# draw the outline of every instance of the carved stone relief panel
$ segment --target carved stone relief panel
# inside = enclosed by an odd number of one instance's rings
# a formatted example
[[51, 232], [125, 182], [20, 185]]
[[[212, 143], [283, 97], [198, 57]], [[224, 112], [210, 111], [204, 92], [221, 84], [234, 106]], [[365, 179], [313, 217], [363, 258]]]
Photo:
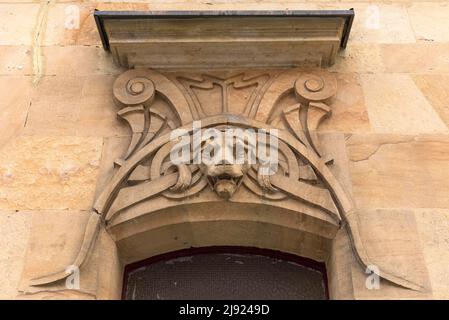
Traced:
[[[131, 137], [127, 151], [115, 161], [115, 167], [110, 179], [95, 201], [79, 252], [72, 265], [83, 267], [95, 246], [100, 229], [109, 232], [119, 247], [131, 246], [124, 239], [148, 231], [147, 222], [156, 214], [161, 219], [168, 218], [173, 210], [179, 210], [188, 216], [191, 209], [210, 205], [210, 212], [218, 209], [233, 215], [232, 208], [253, 208], [259, 222], [267, 222], [263, 215], [270, 211], [270, 219], [280, 219], [280, 214], [299, 213], [303, 230], [307, 233], [332, 240], [340, 229], [346, 229], [351, 247], [362, 269], [377, 263], [371, 259], [359, 234], [359, 215], [345, 184], [333, 172], [334, 160], [329, 141], [324, 149], [323, 140], [317, 131], [321, 123], [332, 114], [332, 102], [337, 90], [337, 83], [333, 74], [322, 70], [275, 70], [213, 71], [205, 73], [183, 72], [168, 72], [163, 74], [147, 68], [137, 68], [125, 72], [116, 79], [113, 89], [114, 98], [119, 108], [118, 117], [129, 125]], [[222, 132], [233, 129], [234, 139], [225, 142], [224, 149], [234, 151], [239, 146], [244, 150], [250, 149], [251, 143], [267, 146], [270, 153], [275, 144], [278, 155], [277, 169], [271, 174], [263, 174], [270, 169], [263, 155], [255, 152], [253, 162], [246, 158], [240, 163], [219, 162], [215, 163], [196, 162], [194, 158], [214, 142], [203, 136], [204, 132], [211, 129]], [[410, 279], [398, 270], [385, 268], [379, 271], [381, 277], [400, 286], [415, 290], [425, 290], [419, 279]], [[31, 286], [46, 286], [69, 276], [64, 270], [37, 277], [30, 281]], [[172, 151], [187, 145], [189, 150], [187, 162], [174, 163], [171, 157]], [[249, 132], [255, 132], [254, 140], [247, 136]], [[138, 257], [130, 255], [126, 258], [130, 261]]]

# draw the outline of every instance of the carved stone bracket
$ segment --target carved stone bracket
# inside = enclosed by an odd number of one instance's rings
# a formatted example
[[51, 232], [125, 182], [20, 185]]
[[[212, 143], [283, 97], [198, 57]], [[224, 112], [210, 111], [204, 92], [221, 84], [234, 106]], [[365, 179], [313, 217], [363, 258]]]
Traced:
[[[337, 81], [333, 75], [322, 70], [302, 71], [295, 70], [279, 71], [257, 71], [220, 75], [216, 73], [194, 75], [182, 73], [169, 73], [165, 75], [149, 69], [134, 69], [125, 72], [117, 78], [113, 90], [114, 98], [120, 109], [118, 116], [128, 124], [132, 134], [130, 144], [126, 153], [116, 161], [116, 170], [100, 196], [96, 199], [79, 254], [73, 265], [82, 266], [98, 235], [100, 228], [108, 229], [121, 222], [156, 211], [156, 202], [161, 198], [172, 206], [197, 202], [205, 195], [214, 202], [252, 202], [280, 208], [290, 206], [292, 202], [316, 211], [337, 227], [346, 228], [355, 254], [363, 268], [373, 264], [360, 238], [355, 206], [349, 194], [344, 189], [330, 169], [332, 161], [321, 148], [317, 130], [321, 122], [332, 114], [332, 100], [337, 91]], [[264, 164], [257, 155], [255, 163], [246, 162], [232, 165], [220, 163], [211, 165], [190, 163], [174, 164], [170, 161], [170, 152], [179, 141], [172, 138], [175, 130], [185, 132], [190, 140], [197, 131], [213, 128], [217, 130], [234, 129], [264, 130], [266, 134], [257, 138], [257, 143], [269, 144], [270, 138], [276, 128], [279, 154], [279, 167], [274, 175], [262, 175]], [[421, 290], [423, 286], [405, 279], [392, 270], [381, 270], [381, 277], [406, 288]], [[68, 277], [64, 271], [32, 280], [32, 285], [43, 285]], [[199, 148], [206, 148], [208, 141], [203, 141]], [[245, 188], [247, 196], [239, 197]], [[238, 143], [248, 143], [242, 138]]]

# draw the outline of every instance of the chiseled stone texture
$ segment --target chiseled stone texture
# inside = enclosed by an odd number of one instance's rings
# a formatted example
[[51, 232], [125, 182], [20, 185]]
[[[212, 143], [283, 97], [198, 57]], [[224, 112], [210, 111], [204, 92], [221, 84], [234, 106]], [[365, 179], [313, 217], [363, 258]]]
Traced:
[[433, 298], [438, 299], [449, 299], [449, 213], [449, 209], [422, 209], [415, 212], [416, 219], [421, 241], [423, 247], [423, 251], [432, 286]]
[[12, 299], [17, 298], [19, 282], [21, 278], [25, 255], [28, 243], [28, 239], [30, 230], [32, 214], [28, 212], [0, 211], [0, 289], [0, 299]]
[[422, 135], [418, 136], [402, 135], [359, 134], [348, 136], [346, 143], [352, 178], [354, 199], [360, 208], [426, 208], [430, 207], [443, 208], [449, 208], [449, 172], [448, 168], [449, 158], [449, 135]]
[[9, 142], [5, 147], [0, 150], [0, 209], [31, 209], [35, 210], [48, 209], [88, 209], [92, 205], [102, 146], [102, 138], [22, 136]]

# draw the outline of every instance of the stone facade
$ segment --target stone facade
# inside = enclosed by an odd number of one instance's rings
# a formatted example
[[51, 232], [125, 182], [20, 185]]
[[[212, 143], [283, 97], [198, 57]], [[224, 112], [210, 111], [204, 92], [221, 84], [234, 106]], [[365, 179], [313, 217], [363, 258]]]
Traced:
[[[448, 24], [449, 5], [444, 1], [392, 1], [384, 2], [344, 1], [337, 4], [324, 1], [288, 1], [263, 3], [259, 1], [134, 1], [130, 3], [115, 1], [0, 1], [0, 92], [0, 248], [0, 299], [111, 299], [120, 297], [123, 265], [153, 255], [190, 246], [225, 245], [246, 245], [286, 251], [326, 262], [331, 299], [379, 299], [402, 298], [449, 299], [449, 199], [448, 195], [449, 133], [448, 85], [449, 59]], [[368, 290], [365, 285], [367, 275], [357, 259], [357, 247], [345, 228], [337, 228], [332, 220], [313, 208], [300, 207], [307, 215], [297, 217], [291, 213], [298, 210], [298, 204], [287, 202], [275, 209], [244, 202], [253, 194], [236, 194], [239, 198], [221, 212], [211, 212], [204, 203], [217, 200], [212, 190], [200, 201], [184, 204], [184, 209], [171, 210], [140, 220], [143, 230], [128, 226], [136, 211], [131, 211], [117, 218], [119, 223], [108, 230], [99, 228], [96, 235], [96, 248], [82, 265], [81, 290], [68, 290], [61, 281], [44, 287], [30, 285], [34, 279], [62, 270], [77, 260], [92, 219], [92, 207], [102, 214], [101, 200], [117, 170], [116, 159], [123, 158], [132, 139], [128, 124], [116, 115], [122, 109], [113, 93], [114, 81], [127, 70], [113, 63], [111, 56], [103, 50], [92, 15], [94, 8], [117, 10], [236, 10], [355, 9], [356, 15], [347, 48], [340, 52], [334, 65], [327, 69], [336, 80], [338, 90], [329, 105], [333, 115], [323, 120], [316, 132], [323, 150], [335, 160], [328, 169], [352, 200], [357, 210], [349, 219], [356, 217], [356, 237], [370, 258], [370, 262], [394, 276], [381, 281], [380, 290]], [[68, 26], [67, 17], [78, 8], [80, 15], [79, 29]], [[151, 206], [164, 209], [174, 200], [155, 199]], [[157, 110], [163, 110], [167, 103], [155, 97], [152, 106]], [[172, 79], [179, 75], [163, 71], [163, 76]], [[255, 118], [269, 117], [261, 108]], [[293, 95], [283, 101], [287, 105], [295, 103]]]

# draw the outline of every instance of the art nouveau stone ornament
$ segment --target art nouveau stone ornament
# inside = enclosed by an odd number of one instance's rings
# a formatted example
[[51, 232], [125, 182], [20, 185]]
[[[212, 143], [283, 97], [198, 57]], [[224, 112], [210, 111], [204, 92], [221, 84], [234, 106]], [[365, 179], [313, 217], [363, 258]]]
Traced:
[[[124, 155], [115, 161], [116, 169], [109, 182], [95, 202], [79, 254], [73, 264], [82, 267], [94, 247], [100, 228], [108, 230], [121, 223], [147, 215], [165, 208], [201, 202], [220, 203], [256, 203], [278, 208], [291, 208], [296, 202], [303, 208], [314, 210], [331, 224], [347, 230], [354, 252], [363, 268], [373, 263], [365, 249], [359, 235], [356, 212], [353, 201], [330, 170], [333, 160], [321, 148], [317, 129], [322, 121], [332, 113], [332, 99], [337, 91], [337, 81], [331, 73], [320, 70], [279, 70], [200, 74], [174, 72], [165, 74], [144, 68], [128, 70], [118, 77], [114, 84], [113, 93], [116, 103], [121, 109], [117, 115], [128, 124], [132, 134], [128, 149]], [[264, 174], [267, 165], [262, 156], [256, 153], [252, 162], [246, 158], [240, 163], [228, 163], [224, 162], [209, 164], [193, 161], [197, 152], [208, 148], [210, 140], [204, 139], [195, 147], [193, 142], [195, 135], [209, 129], [224, 132], [228, 130], [243, 133], [245, 128], [258, 133], [252, 143], [273, 147], [272, 141], [276, 141], [278, 153], [278, 168], [274, 174]], [[181, 140], [173, 138], [175, 132], [181, 132], [191, 146], [189, 162], [174, 164], [170, 157], [171, 152]], [[395, 270], [380, 270], [382, 278], [407, 288], [421, 290], [421, 285], [410, 281], [397, 274]], [[31, 285], [37, 286], [44, 285], [63, 279], [69, 275], [62, 271], [56, 274], [46, 275], [32, 280]], [[249, 140], [238, 133], [236, 139], [224, 146], [232, 150], [239, 143], [245, 151], [252, 146]]]

